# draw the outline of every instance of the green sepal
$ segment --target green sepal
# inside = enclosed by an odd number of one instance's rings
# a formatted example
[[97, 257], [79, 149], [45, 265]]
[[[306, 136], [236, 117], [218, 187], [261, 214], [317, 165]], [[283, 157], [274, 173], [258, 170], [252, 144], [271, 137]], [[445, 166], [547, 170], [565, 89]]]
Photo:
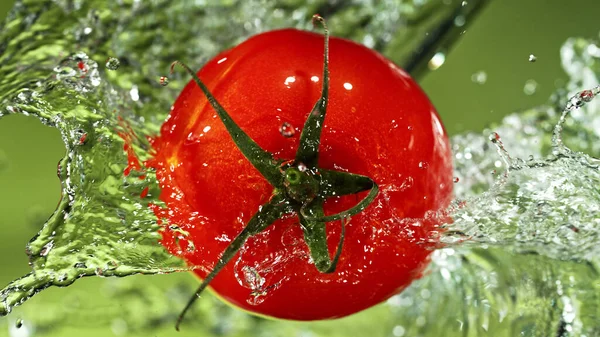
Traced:
[[318, 163], [318, 159], [321, 135], [326, 113], [328, 101], [329, 83], [329, 31], [322, 17], [318, 17], [314, 16], [313, 19], [321, 22], [325, 30], [324, 49], [323, 79], [321, 96], [314, 106], [305, 123], [300, 137], [299, 146], [296, 155], [296, 161], [303, 163], [310, 168], [316, 167]]
[[337, 171], [325, 169], [319, 169], [318, 172], [320, 176], [320, 184], [319, 197], [326, 198], [354, 194], [362, 192], [373, 188], [375, 183], [372, 179], [366, 176], [341, 171]]
[[374, 181], [372, 187], [368, 195], [364, 198], [356, 205], [349, 209], [335, 214], [326, 216], [315, 213], [313, 213], [310, 207], [304, 206], [300, 208], [300, 214], [307, 219], [317, 221], [327, 222], [349, 217], [359, 213], [371, 204], [374, 200], [378, 194], [379, 190], [378, 186]]
[[283, 194], [274, 194], [267, 203], [261, 206], [238, 235], [236, 236], [224, 251], [211, 271], [202, 282], [181, 313], [176, 324], [176, 328], [178, 331], [181, 322], [186, 313], [200, 295], [219, 272], [226, 266], [242, 247], [248, 238], [263, 231], [286, 213], [293, 211], [290, 205]]
[[215, 98], [205, 85], [199, 78], [193, 70], [183, 63], [179, 61], [174, 61], [171, 66], [171, 73], [175, 65], [179, 65], [189, 73], [195, 82], [202, 91], [210, 104], [217, 113], [226, 128], [232, 139], [244, 156], [261, 174], [270, 184], [276, 188], [282, 188], [282, 182], [281, 174], [279, 170], [280, 162], [275, 160], [270, 152], [263, 149], [236, 124], [231, 117]]
[[[310, 252], [313, 261], [318, 271], [322, 273], [331, 273], [335, 271], [339, 259], [342, 251], [345, 234], [344, 218], [341, 222], [342, 229], [340, 238], [333, 259], [330, 258], [327, 242], [326, 222], [316, 220], [307, 218], [299, 214], [300, 223], [304, 233], [304, 238]], [[309, 210], [320, 218], [324, 218], [323, 204], [322, 200], [317, 200], [306, 206]]]

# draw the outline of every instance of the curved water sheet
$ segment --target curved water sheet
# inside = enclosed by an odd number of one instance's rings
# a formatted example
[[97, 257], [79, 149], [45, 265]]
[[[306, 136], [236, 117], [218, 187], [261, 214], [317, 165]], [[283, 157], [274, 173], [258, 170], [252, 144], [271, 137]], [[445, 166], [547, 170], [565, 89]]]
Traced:
[[[369, 5], [358, 1], [333, 4], [326, 1], [286, 1], [279, 5], [262, 1], [231, 1], [215, 6], [207, 2], [135, 1], [118, 2], [57, 0], [53, 1], [18, 1], [3, 25], [0, 39], [0, 115], [19, 114], [35, 117], [59, 130], [68, 153], [59, 163], [57, 172], [62, 184], [62, 199], [56, 211], [27, 246], [32, 272], [8, 285], [0, 292], [0, 316], [5, 314], [48, 286], [67, 286], [83, 276], [123, 276], [135, 274], [162, 274], [194, 268], [167, 253], [159, 243], [161, 230], [172, 230], [169, 226], [159, 225], [148, 204], [161, 204], [157, 197], [159, 192], [153, 172], [141, 169], [137, 164], [148, 158], [149, 143], [147, 137], [156, 134], [178, 92], [187, 80], [176, 74], [171, 78], [162, 78], [173, 59], [180, 59], [196, 64], [255, 33], [279, 27], [310, 28], [312, 14], [318, 12], [328, 17], [335, 35], [351, 38], [383, 52], [396, 62], [418, 74], [431, 54], [446, 50], [463, 30], [465, 20], [479, 11], [488, 0], [460, 1], [433, 0], [414, 2], [385, 1]], [[114, 313], [122, 319], [149, 317], [147, 325], [156, 324], [148, 311], [156, 305], [136, 306], [138, 315]], [[44, 329], [42, 316], [35, 315], [23, 323], [19, 319], [14, 328], [24, 328], [36, 321], [38, 330]], [[255, 320], [243, 314], [224, 314], [229, 310], [223, 308], [221, 317], [236, 316], [239, 322]], [[144, 299], [157, 302], [160, 296], [148, 296], [144, 291]], [[133, 282], [130, 287], [138, 294], [140, 285]], [[115, 298], [125, 298], [124, 292], [114, 291]], [[176, 312], [181, 306], [163, 305]], [[60, 321], [60, 310], [56, 310], [54, 321]]]

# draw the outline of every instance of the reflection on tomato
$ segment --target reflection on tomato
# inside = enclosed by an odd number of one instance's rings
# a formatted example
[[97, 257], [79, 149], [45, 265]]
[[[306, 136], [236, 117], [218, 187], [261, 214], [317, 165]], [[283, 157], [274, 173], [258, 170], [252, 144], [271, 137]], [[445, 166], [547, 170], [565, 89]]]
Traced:
[[[295, 212], [284, 215], [259, 234], [252, 236], [210, 283], [212, 290], [225, 301], [253, 313], [286, 319], [312, 320], [342, 317], [370, 307], [401, 291], [422, 274], [434, 246], [431, 239], [438, 226], [433, 219], [422, 219], [427, 211], [444, 209], [450, 201], [452, 188], [451, 153], [446, 133], [432, 104], [408, 74], [374, 51], [347, 40], [331, 37], [329, 98], [320, 141], [317, 166], [307, 168], [317, 177], [326, 170], [350, 173], [368, 177], [380, 188], [375, 198], [364, 210], [353, 215], [347, 223], [341, 256], [333, 273], [319, 271], [303, 234], [306, 229]], [[182, 257], [191, 265], [198, 267], [195, 272], [201, 279], [207, 276], [223, 252], [259, 210], [275, 198], [273, 186], [242, 153], [199, 87], [192, 81], [184, 88], [154, 143], [155, 157], [149, 164], [156, 169], [166, 208], [156, 208], [157, 215], [166, 222], [162, 243], [171, 253]], [[320, 97], [323, 80], [323, 35], [287, 29], [260, 34], [212, 59], [197, 74], [239, 127], [263, 149], [271, 153], [284, 169], [291, 166], [306, 169], [296, 156], [305, 122]], [[341, 212], [355, 206], [369, 194], [369, 188], [359, 193], [327, 198], [323, 207], [325, 215]], [[342, 229], [340, 220], [322, 223], [330, 258], [335, 255]], [[274, 190], [289, 199], [291, 191]]]

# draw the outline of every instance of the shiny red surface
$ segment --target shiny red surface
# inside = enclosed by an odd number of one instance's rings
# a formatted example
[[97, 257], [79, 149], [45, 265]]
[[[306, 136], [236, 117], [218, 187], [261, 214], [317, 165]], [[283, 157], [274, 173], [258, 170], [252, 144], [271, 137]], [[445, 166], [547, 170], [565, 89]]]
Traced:
[[[228, 302], [251, 312], [285, 319], [310, 320], [340, 317], [354, 313], [377, 304], [402, 290], [422, 274], [434, 245], [430, 241], [436, 226], [433, 220], [410, 220], [423, 217], [427, 210], [439, 210], [449, 204], [452, 187], [451, 154], [447, 137], [436, 111], [418, 85], [402, 70], [375, 52], [347, 40], [332, 38], [330, 50], [330, 99], [323, 132], [319, 165], [325, 168], [344, 170], [372, 177], [379, 185], [381, 190], [375, 201], [364, 211], [353, 217], [347, 227], [346, 238], [338, 268], [331, 274], [322, 274], [312, 265], [296, 216], [291, 216], [277, 222], [265, 232], [249, 240], [242, 251], [211, 283], [212, 289]], [[196, 274], [202, 278], [208, 273], [222, 252], [260, 206], [269, 200], [272, 188], [241, 154], [227, 133], [222, 123], [194, 83], [190, 82], [181, 93], [154, 144], [156, 155], [150, 166], [156, 168], [162, 189], [161, 198], [168, 208], [155, 210], [166, 223], [178, 225], [183, 231], [164, 229], [162, 242], [170, 251], [198, 267]], [[294, 158], [303, 124], [322, 90], [323, 35], [294, 30], [280, 30], [258, 35], [214, 58], [197, 73], [241, 128], [263, 148], [284, 159]], [[261, 275], [263, 296], [253, 297], [248, 282], [238, 281], [236, 274], [243, 280], [243, 266], [253, 267]], [[328, 200], [324, 207], [327, 214], [353, 207], [363, 195]], [[339, 238], [340, 222], [327, 223], [329, 248], [332, 255]], [[284, 137], [279, 131], [283, 123], [288, 123], [297, 130], [292, 137]]]

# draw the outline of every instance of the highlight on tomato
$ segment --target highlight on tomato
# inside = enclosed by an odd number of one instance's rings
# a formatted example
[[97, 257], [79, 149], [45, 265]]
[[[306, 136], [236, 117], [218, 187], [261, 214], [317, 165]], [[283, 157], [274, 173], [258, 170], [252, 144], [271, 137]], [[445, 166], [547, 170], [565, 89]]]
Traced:
[[434, 234], [440, 230], [438, 221], [424, 215], [447, 208], [452, 196], [452, 163], [448, 137], [433, 105], [410, 75], [376, 52], [346, 39], [330, 37], [323, 18], [315, 14], [314, 19], [323, 25], [325, 36], [292, 28], [262, 33], [215, 57], [196, 73], [180, 61], [173, 64], [184, 68], [193, 78], [180, 94], [153, 144], [154, 156], [148, 165], [156, 170], [165, 207], [154, 206], [155, 214], [164, 225], [161, 242], [170, 253], [185, 259], [202, 282], [177, 321], [177, 329], [186, 311], [207, 287], [226, 302], [254, 314], [290, 320], [316, 320], [343, 317], [373, 306], [400, 292], [422, 275], [435, 245]]

